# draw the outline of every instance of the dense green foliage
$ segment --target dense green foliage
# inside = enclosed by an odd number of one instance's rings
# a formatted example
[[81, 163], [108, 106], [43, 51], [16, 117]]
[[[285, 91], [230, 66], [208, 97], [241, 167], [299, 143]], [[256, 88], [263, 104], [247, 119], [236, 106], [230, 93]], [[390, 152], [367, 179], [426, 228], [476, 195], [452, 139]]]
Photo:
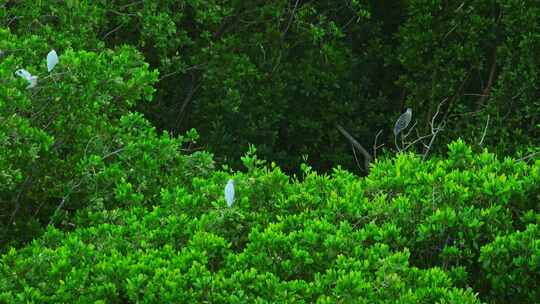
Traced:
[[[232, 208], [227, 208], [223, 196], [223, 188], [229, 173], [216, 172], [207, 178], [194, 178], [189, 184], [162, 189], [153, 210], [142, 207], [80, 212], [73, 222], [75, 230], [69, 233], [50, 227], [41, 239], [20, 250], [11, 249], [2, 259], [0, 266], [0, 300], [11, 303], [33, 301], [39, 303], [74, 302], [90, 303], [161, 302], [203, 302], [220, 303], [243, 302], [308, 302], [331, 303], [355, 301], [361, 303], [479, 303], [480, 298], [495, 303], [533, 303], [538, 297], [540, 238], [540, 161], [530, 165], [509, 158], [499, 160], [489, 153], [473, 154], [465, 144], [458, 142], [451, 145], [449, 158], [424, 162], [417, 156], [406, 155], [376, 164], [370, 176], [364, 180], [338, 168], [331, 176], [319, 175], [304, 166], [305, 175], [302, 182], [290, 178], [274, 166], [266, 167], [252, 154], [242, 158], [249, 171], [236, 174], [237, 198]], [[128, 196], [121, 199], [133, 204]]]
[[398, 57], [406, 72], [401, 75], [399, 82], [407, 92], [412, 108], [425, 110], [417, 112], [425, 120], [432, 115], [438, 102], [446, 100], [448, 123], [445, 137], [462, 137], [479, 142], [488, 117], [490, 118], [485, 143], [503, 153], [518, 151], [521, 144], [539, 143], [540, 131], [536, 126], [540, 121], [540, 89], [538, 80], [540, 76], [540, 57], [536, 55], [540, 52], [540, 1], [483, 0], [467, 3], [460, 1], [434, 1], [414, 0], [408, 1], [407, 12], [411, 15], [399, 30]]
[[[224, 1], [210, 0], [109, 1], [0, 1], [0, 297], [0, 303], [166, 303], [170, 302], [345, 303], [536, 303], [540, 297], [540, 91], [540, 2], [522, 0], [436, 1]], [[350, 173], [358, 167], [347, 131], [373, 154], [369, 175], [362, 177]], [[413, 108], [413, 130], [394, 139], [391, 132], [395, 120], [405, 107]], [[234, 178], [236, 199], [228, 209], [222, 195], [229, 178]], [[46, 70], [46, 56], [52, 48], [59, 53], [59, 62], [51, 72]], [[39, 78], [33, 89], [17, 72], [23, 68]], [[409, 148], [395, 154], [394, 144]], [[272, 164], [258, 160], [256, 152]]]
[[[68, 50], [61, 55], [61, 61], [50, 75], [46, 75], [45, 56], [51, 47], [40, 36], [18, 37], [0, 29], [0, 49], [5, 50], [0, 62], [0, 143], [0, 248], [12, 239], [30, 240], [44, 223], [48, 223], [53, 213], [89, 206], [93, 208], [118, 208], [117, 198], [130, 195], [135, 202], [158, 196], [160, 186], [173, 185], [192, 178], [183, 171], [204, 174], [213, 164], [208, 154], [199, 153], [188, 156], [182, 154], [180, 148], [183, 143], [197, 136], [192, 131], [189, 137], [172, 138], [166, 135], [160, 136], [140, 114], [129, 112], [138, 101], [151, 99], [157, 72], [150, 72], [137, 51], [129, 47], [99, 53]], [[37, 88], [26, 90], [26, 82], [12, 73], [19, 68], [26, 68], [32, 73], [40, 76]]]
[[339, 134], [334, 125], [341, 124], [366, 147], [371, 147], [378, 131], [383, 130], [377, 141], [393, 149], [392, 124], [404, 107], [412, 107], [418, 130], [422, 135], [429, 131], [429, 123], [440, 102], [444, 101], [437, 122], [447, 122], [432, 150], [443, 151], [451, 140], [461, 137], [471, 142], [480, 142], [487, 123], [483, 144], [501, 153], [515, 153], [538, 143], [540, 116], [539, 90], [540, 67], [540, 2], [527, 0], [433, 1], [427, 0], [377, 1], [232, 1], [226, 3], [214, 0], [106, 1], [78, 1], [39, 1], [29, 6], [23, 1], [8, 1], [0, 18], [16, 34], [34, 33], [48, 38], [52, 46], [62, 51], [66, 48], [92, 50], [129, 44], [137, 48], [151, 65], [161, 72], [155, 104], [138, 106], [157, 127], [179, 133], [195, 127], [201, 135], [201, 143], [220, 160], [235, 163], [250, 144], [256, 144], [262, 156], [274, 160], [287, 171], [296, 170], [304, 154], [310, 155], [310, 161], [316, 169], [329, 170], [338, 164], [351, 169], [355, 163], [348, 141]]

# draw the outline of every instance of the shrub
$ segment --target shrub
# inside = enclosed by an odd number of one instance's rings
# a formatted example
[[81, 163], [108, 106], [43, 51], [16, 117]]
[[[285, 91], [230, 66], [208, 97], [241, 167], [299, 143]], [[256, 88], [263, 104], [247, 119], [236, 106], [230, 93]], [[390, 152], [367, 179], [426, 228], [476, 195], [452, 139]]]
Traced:
[[[0, 175], [0, 199], [0, 249], [10, 240], [23, 242], [32, 239], [43, 224], [51, 223], [51, 216], [57, 214], [57, 224], [63, 219], [62, 213], [88, 206], [96, 208], [111, 208], [149, 201], [160, 192], [158, 187], [183, 182], [198, 174], [205, 174], [213, 164], [209, 154], [201, 152], [188, 156], [181, 149], [184, 143], [196, 140], [197, 135], [193, 132], [184, 137], [159, 136], [156, 131], [141, 115], [130, 112], [138, 102], [151, 100], [154, 90], [152, 85], [157, 79], [157, 71], [148, 71], [148, 66], [136, 50], [126, 46], [113, 50], [105, 50], [98, 53], [85, 51], [59, 50], [60, 62], [48, 76], [45, 70], [45, 56], [51, 48], [45, 39], [35, 36], [18, 37], [0, 28], [0, 48], [4, 53], [0, 61], [0, 72], [2, 84], [0, 91]], [[24, 68], [39, 76], [37, 87], [27, 90], [25, 80], [13, 74], [18, 68]], [[173, 168], [169, 173], [162, 169], [169, 166]]]
[[537, 224], [531, 224], [523, 231], [518, 231], [502, 236], [498, 237], [492, 242], [482, 248], [481, 255], [479, 260], [491, 286], [491, 296], [502, 301], [512, 301], [534, 303], [540, 296], [538, 285], [540, 278], [540, 231]]
[[[536, 296], [537, 238], [540, 162], [532, 164], [507, 158], [501, 161], [488, 152], [475, 153], [460, 141], [450, 144], [448, 157], [422, 162], [420, 158], [411, 154], [377, 162], [368, 178], [361, 178], [338, 168], [330, 175], [319, 175], [304, 165], [302, 181], [287, 176], [277, 167], [259, 160], [253, 150], [242, 159], [248, 171], [230, 176], [227, 172], [215, 171], [207, 177], [195, 177], [186, 185], [171, 185], [161, 190], [158, 198], [151, 199], [154, 208], [150, 211], [144, 203], [117, 209], [81, 209], [72, 221], [75, 230], [66, 232], [50, 227], [44, 235], [25, 248], [9, 250], [0, 263], [0, 298], [5, 301], [68, 302], [78, 299], [83, 302], [242, 302], [334, 302], [477, 303], [483, 300], [493, 303], [505, 303], [512, 297], [529, 303]], [[236, 198], [231, 208], [227, 208], [222, 189], [231, 176], [235, 181]]]
[[[110, 303], [141, 302], [149, 303], [170, 302], [294, 302], [317, 301], [330, 304], [336, 301], [395, 302], [411, 303], [441, 301], [456, 303], [479, 303], [471, 291], [453, 287], [451, 279], [440, 269], [421, 270], [408, 265], [408, 251], [394, 252], [386, 245], [379, 243], [365, 247], [360, 241], [351, 247], [345, 245], [356, 243], [358, 233], [350, 234], [351, 227], [344, 225], [337, 227], [327, 222], [313, 218], [301, 229], [287, 231], [282, 223], [270, 225], [262, 231], [246, 231], [249, 240], [244, 250], [235, 249], [224, 236], [227, 232], [216, 227], [212, 232], [200, 230], [201, 220], [173, 213], [166, 208], [156, 207], [152, 212], [137, 207], [127, 211], [104, 211], [90, 216], [107, 218], [106, 222], [86, 228], [81, 227], [68, 234], [50, 227], [43, 237], [20, 251], [12, 250], [2, 257], [0, 268], [0, 300], [13, 303], [31, 301], [41, 303], [78, 301], [83, 303], [98, 302]], [[244, 210], [233, 211], [213, 210], [207, 214], [215, 221], [223, 222], [235, 212], [245, 213]]]

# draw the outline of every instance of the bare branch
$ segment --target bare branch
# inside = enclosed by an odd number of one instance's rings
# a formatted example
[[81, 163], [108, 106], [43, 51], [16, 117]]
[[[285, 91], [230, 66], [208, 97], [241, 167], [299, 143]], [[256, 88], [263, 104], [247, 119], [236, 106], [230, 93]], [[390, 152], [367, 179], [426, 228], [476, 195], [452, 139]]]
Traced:
[[120, 148], [103, 156], [102, 159], [104, 160], [123, 151], [126, 147], [121, 147], [123, 148]]
[[493, 51], [493, 58], [489, 76], [488, 82], [482, 93], [480, 98], [477, 102], [477, 108], [480, 108], [483, 104], [485, 100], [490, 94], [491, 89], [493, 82], [496, 70], [497, 62], [497, 46]]
[[470, 96], [481, 97], [485, 97], [489, 96], [489, 95], [474, 93], [466, 93], [462, 95], [465, 96]]
[[284, 39], [291, 25], [296, 11], [299, 3], [299, 0], [296, 0], [296, 1], [287, 25], [282, 35], [282, 39]]
[[350, 141], [352, 145], [358, 149], [364, 157], [364, 167], [365, 171], [369, 173], [369, 167], [372, 160], [373, 159], [369, 152], [352, 136], [341, 126], [340, 125], [336, 125], [337, 129]]
[[377, 157], [377, 149], [385, 145], [384, 144], [378, 145], [377, 146], [378, 137], [382, 134], [382, 130], [378, 130], [380, 131], [376, 134], [374, 141], [373, 150], [373, 158], [376, 159]]
[[126, 4], [119, 7], [120, 10], [127, 8], [131, 6], [137, 5], [142, 3], [145, 1], [141, 0], [139, 1], [135, 1], [131, 3]]
[[438, 130], [434, 133], [433, 134], [429, 143], [426, 148], [426, 150], [422, 158], [422, 160], [426, 160], [428, 154], [433, 144], [436, 137], [436, 136], [441, 129], [436, 129]]
[[187, 106], [191, 101], [194, 95], [202, 85], [202, 83], [198, 83], [197, 85], [194, 85], [195, 81], [196, 81], [194, 76], [192, 74], [192, 81], [188, 93], [184, 99], [179, 111], [176, 125], [177, 129], [180, 129], [181, 124], [185, 113], [184, 114], [185, 109]]
[[[411, 147], [419, 143], [424, 147], [423, 159], [424, 161], [427, 157], [439, 132], [443, 130], [445, 123], [444, 118], [443, 121], [437, 125], [435, 121], [437, 120], [441, 113], [441, 108], [447, 99], [447, 97], [438, 104], [435, 114], [431, 118], [428, 124], [430, 128], [430, 133], [423, 135], [420, 134], [417, 129], [414, 128], [417, 122], [417, 121], [406, 134], [402, 134], [401, 138], [402, 142], [401, 144], [401, 148], [397, 145], [397, 141], [395, 138], [395, 143], [396, 147], [399, 152], [408, 150]], [[408, 142], [403, 141], [415, 130], [417, 138], [412, 141]], [[425, 140], [429, 139], [429, 141], [426, 145]]]
[[408, 132], [404, 134], [402, 132], [402, 139], [406, 139], [410, 134], [411, 132], [417, 124], [418, 121], [416, 119], [414, 123], [411, 127]]
[[351, 142], [351, 146], [355, 160], [357, 167], [362, 170], [363, 169], [360, 165], [357, 157], [354, 145]]
[[176, 71], [165, 74], [158, 79], [158, 81], [161, 81], [167, 78], [178, 74], [187, 72], [191, 70], [202, 70], [205, 66], [205, 64], [198, 64], [186, 68], [184, 69], [180, 69]]
[[123, 16], [138, 17], [138, 15], [134, 13], [126, 13], [118, 11], [113, 9], [110, 9], [106, 11], [109, 12], [119, 16]]
[[70, 195], [71, 195], [71, 193], [81, 185], [83, 181], [83, 179], [81, 179], [78, 183], [71, 187], [67, 193], [63, 196], [61, 201], [53, 213], [53, 214], [50, 219], [48, 224], [51, 225], [53, 221], [53, 216], [62, 209]]
[[110, 35], [117, 31], [124, 26], [122, 25], [124, 24], [121, 24], [117, 26], [105, 34], [101, 37], [102, 40], [106, 38]]
[[416, 139], [413, 141], [409, 143], [401, 150], [399, 151], [405, 151], [409, 149], [412, 146], [432, 136], [432, 134], [426, 134], [428, 135], [421, 136]]
[[484, 140], [486, 135], [487, 130], [489, 125], [490, 116], [488, 113], [486, 123], [483, 133], [483, 134], [479, 143], [480, 146], [482, 146]]
[[430, 141], [423, 156], [423, 160], [425, 160], [433, 144], [435, 139], [438, 134], [443, 128], [445, 123], [444, 121], [436, 127], [435, 126], [435, 120], [440, 113], [440, 111], [442, 104], [447, 100], [445, 99], [438, 104], [436, 112], [432, 118], [430, 123], [431, 131], [432, 136]]
[[521, 158], [516, 160], [516, 162], [526, 161], [531, 158], [536, 157], [534, 156], [540, 155], [540, 151], [538, 151], [533, 153], [532, 153]]

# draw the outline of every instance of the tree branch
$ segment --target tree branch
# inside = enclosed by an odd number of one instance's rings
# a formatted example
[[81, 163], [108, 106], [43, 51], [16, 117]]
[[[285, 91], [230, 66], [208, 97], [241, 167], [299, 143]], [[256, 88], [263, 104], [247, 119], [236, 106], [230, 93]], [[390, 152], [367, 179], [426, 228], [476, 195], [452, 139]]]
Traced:
[[378, 145], [377, 146], [378, 137], [382, 134], [382, 130], [378, 130], [380, 131], [376, 134], [374, 141], [373, 150], [373, 159], [376, 159], [377, 157], [377, 149], [385, 145], [384, 144]]
[[488, 113], [486, 123], [483, 133], [483, 134], [479, 143], [480, 146], [482, 146], [484, 140], [486, 135], [487, 129], [489, 125], [490, 116]]
[[296, 0], [296, 1], [287, 25], [282, 35], [282, 42], [285, 38], [285, 34], [286, 35], [291, 25], [296, 11], [299, 3], [299, 0]]
[[340, 125], [336, 125], [337, 129], [350, 141], [352, 145], [358, 149], [364, 157], [364, 167], [365, 171], [369, 173], [369, 170], [370, 164], [372, 160], [373, 159], [371, 155], [361, 144]]
[[176, 124], [176, 128], [179, 129], [183, 119], [185, 113], [185, 109], [192, 99], [197, 90], [201, 87], [201, 83], [196, 84], [198, 85], [194, 85], [195, 79], [195, 78], [192, 74], [192, 81], [188, 93], [184, 99], [179, 111], [177, 120]]
[[496, 71], [497, 59], [496, 55], [497, 51], [497, 50], [496, 46], [493, 52], [493, 58], [487, 85], [486, 86], [483, 91], [477, 103], [477, 109], [481, 107], [483, 104], [486, 98], [489, 96], [491, 88], [493, 83], [494, 77]]

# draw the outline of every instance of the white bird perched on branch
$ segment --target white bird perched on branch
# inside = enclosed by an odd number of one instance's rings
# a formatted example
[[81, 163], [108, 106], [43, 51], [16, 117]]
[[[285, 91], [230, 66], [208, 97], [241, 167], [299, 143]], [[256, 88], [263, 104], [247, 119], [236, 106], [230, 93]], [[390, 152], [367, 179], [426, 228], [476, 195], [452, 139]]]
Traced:
[[235, 192], [234, 189], [234, 181], [231, 179], [229, 179], [224, 191], [225, 197], [226, 202], [228, 207], [232, 207], [232, 205], [234, 201]]
[[23, 69], [20, 69], [16, 71], [15, 74], [21, 77], [26, 80], [29, 84], [26, 88], [28, 89], [33, 88], [37, 85], [38, 77], [38, 76], [31, 75], [27, 70]]
[[51, 71], [56, 65], [59, 61], [58, 56], [55, 50], [52, 50], [48, 53], [47, 58], [47, 66], [48, 72], [52, 72]]
[[[23, 69], [19, 69], [14, 73], [25, 80], [30, 84], [25, 88], [29, 89], [34, 88], [37, 84], [38, 80], [38, 76], [32, 75], [27, 70]], [[47, 58], [47, 68], [48, 72], [52, 72], [51, 71], [56, 65], [59, 61], [58, 56], [55, 50], [52, 50], [48, 53]], [[0, 56], [3, 54], [1, 50], [0, 52]]]
[[395, 136], [396, 136], [405, 129], [406, 129], [410, 122], [412, 117], [412, 110], [411, 108], [407, 108], [405, 113], [402, 114], [398, 119], [395, 124], [394, 129], [393, 131]]

